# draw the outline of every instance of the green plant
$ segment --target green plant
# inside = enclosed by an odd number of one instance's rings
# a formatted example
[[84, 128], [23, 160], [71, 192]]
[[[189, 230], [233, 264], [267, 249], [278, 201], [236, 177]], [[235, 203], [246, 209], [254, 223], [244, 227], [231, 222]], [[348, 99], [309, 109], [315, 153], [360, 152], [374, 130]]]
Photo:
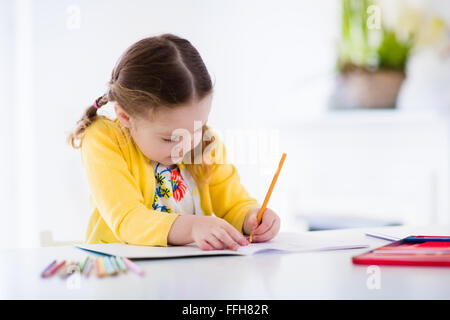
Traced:
[[341, 31], [341, 37], [339, 45], [338, 70], [343, 72], [357, 68], [361, 68], [370, 70], [379, 69], [386, 69], [404, 71], [413, 43], [411, 35], [404, 40], [399, 39], [395, 31], [389, 29], [381, 23], [379, 28], [374, 28], [370, 29], [367, 22], [370, 17], [368, 11], [369, 6], [375, 6], [379, 9], [374, 0], [342, 0]]
[[377, 49], [378, 63], [378, 68], [383, 69], [389, 69], [401, 71], [405, 70], [407, 59], [408, 59], [412, 44], [412, 37], [409, 37], [409, 39], [404, 41], [399, 41], [395, 32], [391, 30], [387, 30], [383, 29], [383, 35], [382, 40]]

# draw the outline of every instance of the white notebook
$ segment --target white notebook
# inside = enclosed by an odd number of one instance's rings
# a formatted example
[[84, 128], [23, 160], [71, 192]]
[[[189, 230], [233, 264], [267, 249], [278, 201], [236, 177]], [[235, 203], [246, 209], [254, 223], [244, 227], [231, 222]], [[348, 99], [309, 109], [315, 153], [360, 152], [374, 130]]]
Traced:
[[188, 245], [180, 246], [157, 247], [147, 246], [140, 246], [117, 243], [103, 244], [86, 244], [76, 245], [78, 248], [96, 253], [125, 257], [133, 259], [172, 258], [198, 256], [231, 255], [243, 256], [263, 253], [274, 252], [286, 253], [337, 250], [367, 248], [369, 245], [362, 243], [352, 243], [348, 241], [336, 241], [336, 239], [322, 239], [321, 237], [309, 236], [305, 234], [289, 233], [280, 233], [275, 238], [270, 241], [261, 243], [253, 243], [246, 246], [240, 246], [237, 251], [229, 250], [215, 250], [205, 251], [201, 249], [193, 243]]

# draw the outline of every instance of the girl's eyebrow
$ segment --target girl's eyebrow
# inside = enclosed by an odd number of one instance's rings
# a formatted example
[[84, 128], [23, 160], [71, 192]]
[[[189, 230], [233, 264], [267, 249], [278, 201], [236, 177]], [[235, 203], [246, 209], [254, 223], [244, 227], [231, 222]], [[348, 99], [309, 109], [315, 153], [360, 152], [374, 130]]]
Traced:
[[[172, 132], [176, 130], [175, 128], [174, 130], [167, 132], [161, 133], [161, 135], [167, 136], [169, 136], [167, 137], [172, 136]], [[203, 130], [202, 129], [202, 127], [201, 127], [196, 130], [197, 131]], [[192, 134], [191, 131], [190, 133]]]

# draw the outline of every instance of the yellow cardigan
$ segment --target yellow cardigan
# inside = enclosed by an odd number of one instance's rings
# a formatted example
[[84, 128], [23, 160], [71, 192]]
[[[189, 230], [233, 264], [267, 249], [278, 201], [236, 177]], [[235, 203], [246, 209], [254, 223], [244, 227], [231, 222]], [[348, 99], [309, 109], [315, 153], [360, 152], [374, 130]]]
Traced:
[[[183, 213], [168, 213], [153, 210], [152, 206], [155, 192], [155, 181], [154, 172], [149, 159], [139, 149], [126, 129], [122, 127], [118, 119], [111, 119], [103, 117], [98, 119], [87, 128], [81, 144], [81, 159], [86, 175], [90, 190], [90, 201], [93, 211], [89, 220], [85, 242], [90, 243], [105, 243], [118, 242], [137, 245], [168, 246], [167, 239], [171, 227], [176, 218]], [[223, 160], [213, 172], [211, 181], [207, 183], [196, 181], [200, 197], [200, 202], [204, 215], [214, 215], [226, 220], [242, 233], [244, 219], [249, 210], [260, 207], [259, 203], [249, 195], [240, 182], [239, 176], [234, 165], [226, 163], [226, 156], [225, 147], [215, 134], [218, 148], [222, 148]]]

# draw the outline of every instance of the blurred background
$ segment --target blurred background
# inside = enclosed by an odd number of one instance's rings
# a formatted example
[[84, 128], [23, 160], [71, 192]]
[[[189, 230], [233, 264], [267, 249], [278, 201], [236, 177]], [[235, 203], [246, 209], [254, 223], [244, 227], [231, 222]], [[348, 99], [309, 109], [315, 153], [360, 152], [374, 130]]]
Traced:
[[[0, 160], [0, 247], [36, 247], [52, 241], [83, 241], [90, 212], [88, 185], [82, 169], [79, 152], [70, 148], [64, 140], [86, 107], [106, 91], [106, 84], [116, 61], [127, 47], [141, 38], [170, 32], [186, 38], [198, 49], [215, 83], [215, 94], [209, 124], [223, 136], [232, 162], [237, 166], [243, 183], [251, 194], [262, 202], [283, 152], [287, 152], [287, 158], [269, 204], [282, 218], [281, 231], [297, 231], [410, 224], [449, 224], [450, 213], [450, 2], [445, 0], [407, 1], [330, 0], [318, 2], [291, 0], [268, 1], [208, 0], [94, 0], [1, 0], [0, 5], [0, 105], [3, 118], [0, 136], [1, 155]], [[101, 112], [114, 118], [113, 105], [109, 104]]]

